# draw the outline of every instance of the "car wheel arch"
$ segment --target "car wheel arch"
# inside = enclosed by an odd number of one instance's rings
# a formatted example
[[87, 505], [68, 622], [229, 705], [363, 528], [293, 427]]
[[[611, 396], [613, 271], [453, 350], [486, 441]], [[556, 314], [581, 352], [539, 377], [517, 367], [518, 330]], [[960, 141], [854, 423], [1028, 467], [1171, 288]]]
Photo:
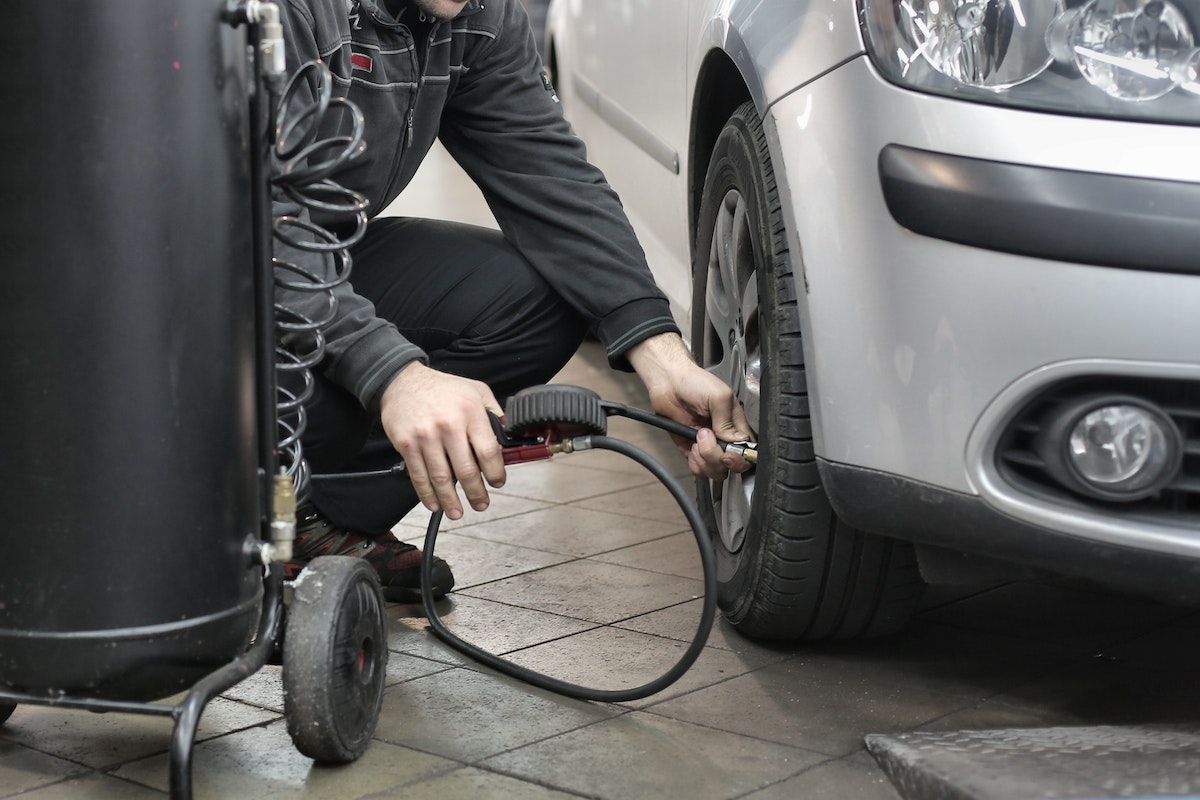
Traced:
[[706, 56], [698, 72], [694, 89], [690, 124], [688, 192], [690, 241], [695, 241], [703, 187], [717, 138], [736, 109], [753, 97], [745, 78], [733, 59], [724, 50], [712, 50]]

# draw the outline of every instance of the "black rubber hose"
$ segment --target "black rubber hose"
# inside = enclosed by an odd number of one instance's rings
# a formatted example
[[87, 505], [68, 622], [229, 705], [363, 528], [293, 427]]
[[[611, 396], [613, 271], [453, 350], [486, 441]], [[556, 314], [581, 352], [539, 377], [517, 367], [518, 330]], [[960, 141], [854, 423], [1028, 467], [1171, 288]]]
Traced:
[[601, 405], [606, 414], [623, 416], [652, 426], [695, 442], [697, 438], [697, 429], [663, 416], [634, 407], [611, 401], [601, 401]]
[[669, 491], [683, 511], [690, 525], [700, 553], [704, 579], [704, 597], [700, 622], [690, 645], [675, 665], [657, 679], [635, 688], [614, 690], [595, 689], [554, 678], [516, 664], [471, 644], [449, 630], [438, 615], [432, 593], [433, 580], [432, 571], [435, 544], [442, 517], [442, 511], [434, 512], [427, 528], [421, 570], [421, 593], [424, 610], [430, 625], [436, 635], [455, 649], [504, 674], [562, 695], [578, 699], [608, 702], [621, 702], [639, 699], [659, 692], [671, 685], [689, 669], [701, 652], [706, 642], [715, 616], [716, 602], [716, 581], [715, 558], [705, 525], [691, 499], [665, 468], [646, 453], [632, 444], [605, 436], [588, 436], [592, 448], [614, 451], [630, 458], [648, 469]]

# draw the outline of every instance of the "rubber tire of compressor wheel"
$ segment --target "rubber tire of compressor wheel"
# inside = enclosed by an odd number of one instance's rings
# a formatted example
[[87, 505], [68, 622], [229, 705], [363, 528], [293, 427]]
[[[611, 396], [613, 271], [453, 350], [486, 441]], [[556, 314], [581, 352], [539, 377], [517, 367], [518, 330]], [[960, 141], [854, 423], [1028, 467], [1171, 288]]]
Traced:
[[0, 725], [3, 725], [16, 709], [16, 704], [8, 703], [0, 703]]
[[303, 754], [322, 763], [347, 763], [356, 760], [366, 749], [376, 728], [381, 706], [388, 655], [384, 613], [384, 602], [377, 574], [366, 561], [348, 556], [318, 557], [308, 564], [295, 582], [288, 610], [283, 649], [283, 683], [287, 729], [296, 747]]
[[755, 472], [721, 482], [698, 481], [698, 504], [713, 534], [718, 566], [719, 605], [727, 619], [746, 636], [776, 640], [845, 639], [886, 635], [901, 629], [911, 617], [923, 587], [910, 543], [866, 534], [839, 521], [821, 484], [814, 448], [798, 306], [781, 205], [763, 126], [752, 103], [745, 103], [729, 118], [716, 142], [703, 190], [694, 263], [692, 344], [701, 363], [731, 385], [747, 407], [761, 447]]

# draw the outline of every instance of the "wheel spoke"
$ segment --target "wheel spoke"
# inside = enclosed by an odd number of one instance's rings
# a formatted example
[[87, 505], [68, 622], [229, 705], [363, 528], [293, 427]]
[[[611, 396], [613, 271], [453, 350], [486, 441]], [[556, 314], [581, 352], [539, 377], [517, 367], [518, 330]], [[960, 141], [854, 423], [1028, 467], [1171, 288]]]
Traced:
[[731, 262], [733, 256], [730, 245], [735, 235], [734, 220], [739, 201], [736, 192], [730, 192], [717, 215], [710, 252], [705, 303], [705, 308], [710, 326], [722, 350], [727, 348], [731, 333], [735, 330], [736, 316], [736, 268]]
[[750, 423], [755, 430], [759, 430], [762, 365], [763, 361], [762, 354], [761, 327], [757, 272], [752, 272], [744, 290], [741, 300], [742, 317], [745, 329], [744, 340], [745, 359], [743, 364], [741, 386], [735, 386], [738, 398], [743, 405]]
[[[728, 298], [736, 301], [741, 291], [746, 266], [747, 220], [746, 206], [743, 197], [737, 191], [731, 191], [726, 197], [726, 208], [730, 216], [728, 228], [723, 244], [722, 276]], [[751, 257], [750, 267], [754, 266]]]

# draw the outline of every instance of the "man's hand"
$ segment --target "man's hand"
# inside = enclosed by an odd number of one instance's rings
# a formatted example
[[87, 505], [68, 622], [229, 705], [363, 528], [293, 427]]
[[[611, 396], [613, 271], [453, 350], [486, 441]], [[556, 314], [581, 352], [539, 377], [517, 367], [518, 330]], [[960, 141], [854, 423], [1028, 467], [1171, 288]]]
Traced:
[[681, 452], [686, 455], [692, 475], [718, 480], [723, 479], [729, 471], [742, 472], [751, 466], [738, 454], [723, 451], [717, 441], [750, 441], [753, 437], [743, 409], [730, 388], [718, 378], [697, 365], [677, 334], [662, 334], [646, 340], [631, 348], [627, 355], [630, 362], [647, 388], [654, 411], [677, 421], [700, 429], [695, 444], [681, 437], [673, 437]]
[[457, 480], [472, 508], [480, 512], [488, 507], [489, 500], [485, 483], [497, 488], [503, 485], [506, 477], [502, 453], [487, 412], [502, 413], [502, 409], [485, 383], [443, 373], [415, 362], [403, 368], [389, 384], [381, 399], [381, 418], [386, 435], [404, 459], [409, 477], [423, 505], [432, 511], [442, 509], [451, 520], [462, 518], [463, 510], [455, 485]]

